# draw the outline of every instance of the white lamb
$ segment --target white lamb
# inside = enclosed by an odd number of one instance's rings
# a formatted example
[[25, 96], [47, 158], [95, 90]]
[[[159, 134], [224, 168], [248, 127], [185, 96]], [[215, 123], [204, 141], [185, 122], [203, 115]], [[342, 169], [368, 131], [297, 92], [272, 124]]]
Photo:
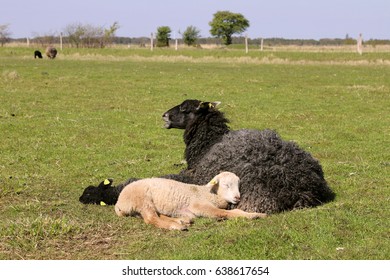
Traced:
[[160, 228], [170, 229], [185, 230], [191, 222], [193, 218], [198, 217], [226, 218], [243, 217], [252, 219], [266, 217], [266, 214], [260, 213], [249, 213], [238, 209], [230, 210], [226, 210], [229, 203], [236, 204], [240, 201], [239, 184], [239, 179], [234, 173], [228, 172], [222, 172], [213, 178], [207, 185], [203, 186], [182, 183], [174, 180], [159, 178], [155, 178], [145, 179], [133, 182], [126, 186], [122, 191], [115, 206], [115, 211], [118, 216], [134, 216], [141, 215], [145, 222]]

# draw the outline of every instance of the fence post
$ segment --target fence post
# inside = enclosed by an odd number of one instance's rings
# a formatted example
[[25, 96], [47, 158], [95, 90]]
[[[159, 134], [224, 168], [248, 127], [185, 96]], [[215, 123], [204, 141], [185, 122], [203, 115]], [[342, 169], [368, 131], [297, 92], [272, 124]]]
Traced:
[[359, 37], [357, 41], [357, 51], [361, 56], [363, 51], [362, 47], [362, 43], [363, 39], [362, 40], [362, 35], [360, 32]]
[[248, 53], [248, 36], [246, 33], [245, 38], [245, 49], [247, 55]]
[[63, 34], [64, 33], [60, 32], [60, 49], [62, 52], [63, 48]]
[[150, 38], [151, 42], [151, 48], [150, 46], [151, 50], [152, 52], [153, 50], [153, 43], [154, 45], [153, 41], [153, 37], [154, 35], [152, 31], [151, 36], [151, 40]]
[[263, 46], [264, 40], [262, 37], [261, 40], [260, 51], [263, 51]]

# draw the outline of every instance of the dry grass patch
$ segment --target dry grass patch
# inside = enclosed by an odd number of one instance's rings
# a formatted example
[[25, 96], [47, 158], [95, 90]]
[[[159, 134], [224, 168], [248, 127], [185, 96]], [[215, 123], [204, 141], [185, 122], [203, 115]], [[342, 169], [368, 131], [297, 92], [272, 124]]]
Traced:
[[142, 56], [140, 55], [119, 56], [96, 54], [86, 54], [74, 53], [76, 54], [65, 55], [57, 57], [60, 60], [99, 61], [116, 62], [145, 62], [168, 63], [186, 63], [203, 64], [207, 63], [238, 64], [261, 65], [314, 65], [312, 66], [321, 65], [330, 65], [363, 66], [390, 66], [390, 60], [384, 59], [369, 60], [365, 59], [355, 60], [334, 60], [320, 61], [307, 59], [293, 60], [286, 58], [279, 58], [272, 54], [262, 57], [241, 56], [239, 57], [218, 57], [212, 56], [194, 57], [182, 55], [169, 56], [165, 55]]

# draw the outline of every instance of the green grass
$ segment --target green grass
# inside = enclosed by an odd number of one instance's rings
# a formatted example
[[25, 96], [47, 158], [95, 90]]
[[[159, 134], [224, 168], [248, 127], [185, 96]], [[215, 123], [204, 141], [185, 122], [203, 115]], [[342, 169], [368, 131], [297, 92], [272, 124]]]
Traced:
[[[250, 54], [249, 59], [241, 52], [229, 50], [158, 50], [152, 53], [148, 50], [66, 50], [54, 61], [32, 59], [32, 48], [0, 48], [0, 259], [389, 259], [390, 138], [390, 76], [389, 53], [372, 53], [361, 56], [349, 53], [258, 52]], [[141, 219], [116, 217], [112, 206], [83, 205], [77, 201], [84, 187], [112, 176], [117, 183], [131, 177], [148, 177], [180, 171], [184, 148], [181, 130], [162, 130], [161, 114], [188, 97], [211, 101], [222, 101], [221, 108], [230, 119], [232, 128], [276, 129], [285, 140], [293, 140], [320, 160], [329, 183], [337, 195], [336, 200], [321, 207], [283, 213], [257, 221], [235, 220], [218, 222], [210, 219], [198, 219], [188, 232], [171, 232], [145, 225]]]

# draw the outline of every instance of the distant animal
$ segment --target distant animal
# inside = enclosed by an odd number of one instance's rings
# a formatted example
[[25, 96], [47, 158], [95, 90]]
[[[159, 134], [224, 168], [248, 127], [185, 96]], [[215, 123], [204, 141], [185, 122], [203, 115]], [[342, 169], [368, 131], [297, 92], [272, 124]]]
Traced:
[[39, 50], [35, 50], [34, 55], [35, 60], [37, 58], [42, 59], [42, 57], [43, 59], [42, 54]]
[[57, 52], [56, 48], [52, 47], [53, 46], [48, 46], [46, 49], [45, 54], [46, 52], [47, 58], [48, 56], [51, 60], [52, 59], [56, 58], [57, 54]]
[[207, 185], [203, 186], [182, 183], [177, 181], [163, 178], [152, 178], [139, 180], [131, 183], [124, 188], [120, 194], [117, 202], [115, 206], [115, 211], [118, 216], [134, 216], [141, 215], [145, 222], [160, 228], [179, 230], [186, 230], [195, 217], [228, 218], [243, 217], [253, 219], [266, 217], [266, 214], [256, 213], [249, 213], [238, 209], [230, 210], [225, 210], [229, 203], [235, 204], [240, 201], [239, 182], [239, 178], [234, 174], [230, 172], [222, 172], [213, 178]]

